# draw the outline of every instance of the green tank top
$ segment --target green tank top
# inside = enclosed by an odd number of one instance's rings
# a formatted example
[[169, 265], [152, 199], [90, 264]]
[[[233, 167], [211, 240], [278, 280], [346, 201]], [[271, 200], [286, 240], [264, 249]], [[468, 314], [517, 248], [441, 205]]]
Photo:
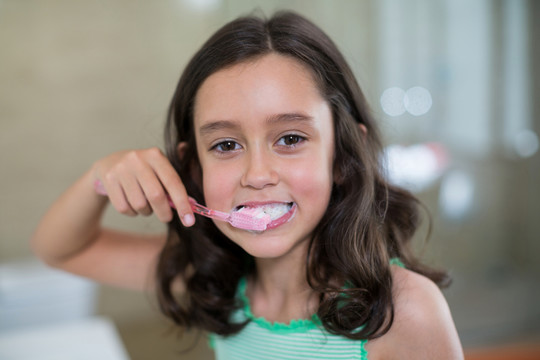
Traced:
[[[320, 320], [316, 314], [310, 319], [293, 320], [288, 324], [270, 322], [261, 317], [255, 317], [251, 311], [249, 300], [246, 295], [247, 279], [242, 277], [238, 286], [238, 296], [245, 305], [232, 315], [232, 322], [250, 321], [243, 330], [236, 334], [225, 337], [213, 334], [210, 335], [210, 346], [215, 350], [216, 360], [223, 360], [266, 359], [270, 360], [281, 359], [367, 359], [367, 352], [365, 348], [368, 340], [354, 340], [327, 332], [322, 325]], [[404, 267], [399, 259], [392, 259], [391, 264]]]

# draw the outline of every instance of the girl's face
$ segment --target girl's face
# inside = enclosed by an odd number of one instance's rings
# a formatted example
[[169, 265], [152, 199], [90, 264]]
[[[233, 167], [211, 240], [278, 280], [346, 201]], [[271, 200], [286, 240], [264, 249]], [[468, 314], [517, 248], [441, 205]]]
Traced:
[[323, 99], [309, 70], [296, 60], [276, 54], [270, 54], [256, 60], [243, 63], [218, 71], [206, 79], [197, 93], [194, 111], [194, 121], [197, 149], [203, 176], [203, 189], [207, 206], [227, 213], [243, 206], [248, 208], [264, 206], [267, 211], [275, 212], [280, 219], [271, 223], [266, 231], [257, 233], [234, 228], [227, 223], [216, 221], [218, 228], [229, 238], [254, 257], [263, 258], [279, 258], [307, 245], [314, 229], [324, 214], [329, 202], [333, 180], [334, 137], [331, 110], [327, 102]]

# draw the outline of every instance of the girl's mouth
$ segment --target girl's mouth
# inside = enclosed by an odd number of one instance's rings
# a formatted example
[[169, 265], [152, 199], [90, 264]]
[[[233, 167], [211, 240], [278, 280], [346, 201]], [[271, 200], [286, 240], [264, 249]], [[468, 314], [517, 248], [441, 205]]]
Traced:
[[294, 202], [281, 202], [277, 203], [268, 203], [259, 205], [251, 204], [238, 206], [233, 210], [257, 218], [269, 217], [270, 221], [266, 230], [275, 228], [291, 220], [295, 214], [297, 206]]

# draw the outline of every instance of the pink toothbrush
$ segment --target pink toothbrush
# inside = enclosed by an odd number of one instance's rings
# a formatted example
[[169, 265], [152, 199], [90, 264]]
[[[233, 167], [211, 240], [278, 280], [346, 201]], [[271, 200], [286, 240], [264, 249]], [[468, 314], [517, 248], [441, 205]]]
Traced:
[[193, 198], [189, 198], [192, 210], [199, 215], [218, 220], [228, 222], [234, 227], [246, 230], [259, 231], [264, 231], [272, 220], [268, 214], [260, 218], [234, 211], [231, 213], [227, 213], [207, 208], [197, 203]]
[[[189, 201], [191, 205], [192, 211], [200, 215], [217, 220], [224, 221], [230, 223], [232, 226], [240, 229], [256, 231], [262, 231], [266, 230], [268, 225], [271, 221], [270, 216], [265, 214], [263, 217], [256, 217], [239, 212], [227, 213], [210, 209], [196, 202], [193, 198], [189, 197]], [[96, 193], [106, 196], [108, 195], [103, 185], [100, 180], [95, 180], [94, 185]], [[170, 207], [175, 208], [174, 204], [168, 195], [167, 196]]]

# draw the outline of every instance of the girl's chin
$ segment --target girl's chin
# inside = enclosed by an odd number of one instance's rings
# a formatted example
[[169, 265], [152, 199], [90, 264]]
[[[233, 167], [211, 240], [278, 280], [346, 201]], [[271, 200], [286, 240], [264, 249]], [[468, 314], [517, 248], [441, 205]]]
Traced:
[[291, 249], [287, 247], [265, 246], [254, 246], [252, 244], [245, 246], [241, 246], [245, 251], [252, 256], [257, 259], [275, 259], [280, 258], [287, 254]]
[[241, 247], [249, 254], [255, 258], [264, 259], [276, 259], [281, 258], [297, 251], [302, 245], [308, 243], [307, 238], [303, 240], [296, 240], [289, 238], [284, 234], [273, 237], [258, 237], [244, 238], [236, 243]]

